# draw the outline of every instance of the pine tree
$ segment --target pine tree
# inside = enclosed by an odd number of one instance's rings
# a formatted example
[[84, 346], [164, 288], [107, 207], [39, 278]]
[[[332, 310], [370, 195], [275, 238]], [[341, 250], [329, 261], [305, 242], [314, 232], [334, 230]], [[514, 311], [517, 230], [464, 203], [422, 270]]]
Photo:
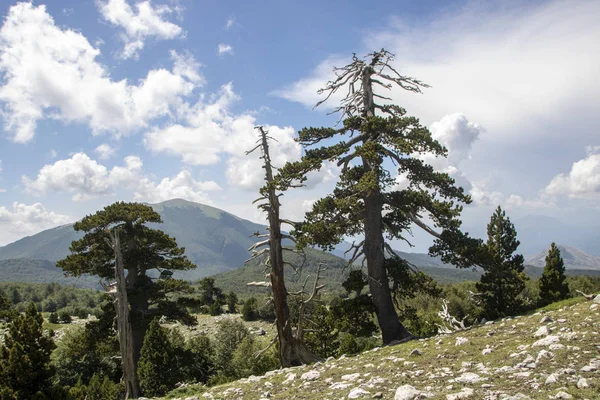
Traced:
[[141, 352], [137, 370], [140, 387], [145, 396], [161, 396], [173, 388], [178, 381], [179, 376], [177, 368], [172, 365], [175, 358], [175, 350], [170, 340], [166, 329], [161, 327], [156, 317], [151, 323], [148, 329]]
[[[341, 168], [341, 174], [333, 193], [315, 202], [303, 221], [291, 233], [298, 238], [300, 246], [317, 245], [329, 251], [347, 236], [353, 237], [363, 235], [365, 239], [353, 245], [351, 262], [363, 257], [367, 267], [369, 285], [384, 343], [410, 338], [410, 334], [400, 322], [394, 305], [392, 289], [403, 284], [392, 280], [393, 270], [410, 268], [390, 247], [385, 239], [397, 239], [409, 242], [411, 226], [417, 226], [436, 238], [430, 253], [458, 266], [470, 266], [469, 252], [480, 244], [460, 231], [461, 203], [470, 203], [470, 199], [448, 174], [436, 171], [419, 156], [425, 153], [445, 158], [447, 151], [415, 117], [407, 116], [405, 110], [397, 105], [385, 104], [386, 97], [379, 92], [379, 88], [390, 89], [394, 86], [413, 92], [420, 93], [425, 84], [415, 79], [400, 75], [391, 65], [394, 56], [383, 49], [361, 59], [354, 56], [351, 63], [343, 67], [334, 69], [336, 77], [319, 91], [327, 96], [317, 106], [340, 90], [348, 92], [334, 112], [340, 112], [344, 122], [341, 128], [313, 127], [301, 129], [298, 140], [306, 150], [302, 161], [285, 164], [277, 178], [278, 189], [284, 191], [305, 181], [308, 172], [321, 169], [325, 162], [334, 162]], [[400, 189], [396, 184], [396, 173], [407, 178], [408, 186]], [[433, 224], [428, 225], [424, 217], [429, 217]], [[395, 164], [395, 173], [387, 168]]]
[[[160, 230], [148, 227], [147, 223], [162, 223], [161, 217], [149, 206], [138, 203], [116, 202], [93, 214], [87, 216], [75, 224], [75, 230], [86, 232], [83, 238], [72, 242], [70, 249], [72, 253], [64, 259], [57, 262], [57, 266], [72, 275], [90, 274], [97, 275], [112, 282], [115, 278], [115, 253], [108, 240], [110, 231], [114, 231], [120, 237], [123, 266], [127, 271], [126, 285], [132, 329], [134, 358], [137, 362], [148, 324], [155, 317], [164, 316], [190, 324], [196, 322], [182, 305], [185, 299], [173, 300], [169, 295], [173, 293], [190, 293], [192, 290], [188, 282], [170, 278], [168, 274], [174, 270], [188, 270], [196, 267], [184, 256], [184, 248], [179, 247], [174, 239]], [[154, 268], [167, 278], [154, 281], [146, 273]]]
[[559, 250], [555, 243], [553, 241], [545, 259], [545, 265], [543, 273], [539, 281], [540, 297], [540, 305], [544, 306], [553, 302], [565, 299], [568, 295], [570, 289], [566, 280], [564, 263]]
[[0, 348], [0, 390], [11, 393], [18, 399], [27, 399], [39, 392], [48, 394], [51, 390], [51, 379], [55, 373], [50, 364], [50, 355], [55, 346], [54, 342], [50, 336], [44, 334], [42, 326], [44, 318], [38, 312], [33, 301], [28, 307], [25, 313], [17, 316], [10, 324], [8, 334], [5, 338], [5, 343]]
[[483, 302], [485, 316], [491, 319], [512, 315], [520, 311], [523, 306], [523, 301], [519, 294], [523, 291], [527, 278], [524, 273], [523, 256], [515, 253], [520, 243], [517, 239], [517, 232], [504, 211], [498, 206], [491, 218], [487, 227], [488, 239], [483, 247], [485, 256], [479, 264], [483, 267], [484, 272], [476, 286], [477, 290], [481, 293], [481, 298]]

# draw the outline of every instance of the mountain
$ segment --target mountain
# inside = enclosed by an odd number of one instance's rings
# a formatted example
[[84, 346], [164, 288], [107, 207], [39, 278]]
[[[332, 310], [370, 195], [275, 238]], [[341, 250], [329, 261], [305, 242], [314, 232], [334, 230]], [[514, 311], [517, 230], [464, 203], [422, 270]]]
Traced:
[[[587, 254], [582, 250], [568, 246], [558, 245], [561, 255], [565, 264], [566, 269], [571, 270], [575, 269], [590, 270], [596, 270], [600, 271], [600, 257]], [[545, 258], [549, 250], [547, 250], [527, 258], [526, 264], [544, 268], [545, 264]]]
[[[178, 273], [178, 277], [193, 280], [240, 267], [249, 256], [248, 249], [256, 239], [249, 236], [256, 231], [265, 232], [265, 227], [216, 208], [179, 199], [175, 199], [156, 204], [148, 204], [162, 216], [163, 224], [151, 224], [176, 238], [179, 245], [185, 247], [187, 256], [199, 267], [195, 270]], [[26, 259], [45, 260], [53, 263], [69, 254], [69, 247], [72, 241], [82, 237], [82, 233], [74, 231], [73, 225], [69, 224], [43, 231], [37, 234], [24, 238], [0, 248], [0, 260], [17, 259]]]
[[21, 259], [14, 259], [0, 260], [0, 268], [1, 276], [0, 281], [5, 282], [17, 282], [46, 283], [55, 282], [64, 285], [72, 285], [83, 288], [92, 288], [96, 289], [100, 288], [99, 281], [97, 277], [84, 276], [80, 277], [66, 277], [63, 271], [55, 266], [54, 262], [46, 260]]

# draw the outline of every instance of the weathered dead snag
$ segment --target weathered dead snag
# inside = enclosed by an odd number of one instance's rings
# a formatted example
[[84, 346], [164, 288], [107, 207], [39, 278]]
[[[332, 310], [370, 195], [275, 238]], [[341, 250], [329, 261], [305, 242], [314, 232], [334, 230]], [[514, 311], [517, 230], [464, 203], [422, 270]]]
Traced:
[[442, 301], [442, 310], [438, 312], [438, 316], [442, 319], [443, 323], [442, 325], [436, 324], [438, 327], [438, 332], [443, 334], [447, 334], [455, 332], [467, 330], [469, 328], [465, 326], [465, 321], [468, 316], [466, 316], [460, 321], [455, 317], [450, 314], [448, 307], [448, 302], [445, 298]]
[[[258, 231], [255, 235], [260, 238], [266, 238], [253, 245], [249, 250], [253, 252], [252, 259], [268, 253], [267, 264], [271, 266], [268, 277], [272, 292], [276, 318], [275, 322], [277, 330], [279, 346], [279, 358], [282, 367], [286, 367], [312, 363], [320, 359], [310, 351], [302, 341], [302, 337], [298, 332], [294, 333], [290, 324], [290, 313], [287, 298], [288, 294], [284, 280], [284, 268], [287, 263], [283, 260], [283, 253], [282, 238], [285, 237], [293, 241], [291, 237], [281, 232], [281, 225], [283, 221], [280, 217], [280, 201], [274, 183], [273, 169], [269, 151], [268, 132], [260, 125], [258, 128], [260, 135], [257, 146], [246, 153], [249, 154], [257, 149], [261, 149], [261, 157], [264, 161], [265, 177], [266, 184], [260, 190], [261, 197], [254, 202], [259, 202], [258, 207], [267, 213], [269, 224], [269, 235], [261, 235]], [[268, 286], [268, 282], [251, 282], [251, 286]]]

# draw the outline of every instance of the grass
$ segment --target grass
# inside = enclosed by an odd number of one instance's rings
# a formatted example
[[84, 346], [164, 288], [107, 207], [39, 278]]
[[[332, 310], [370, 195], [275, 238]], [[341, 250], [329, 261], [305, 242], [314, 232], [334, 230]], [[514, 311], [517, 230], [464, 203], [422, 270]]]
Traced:
[[[192, 386], [172, 392], [165, 398], [172, 399], [194, 396], [217, 399], [262, 399], [268, 394], [270, 399], [309, 399], [328, 400], [346, 398], [351, 390], [358, 387], [370, 393], [363, 398], [370, 398], [378, 392], [383, 399], [393, 399], [397, 387], [407, 384], [432, 394], [432, 399], [446, 399], [447, 395], [457, 393], [466, 388], [474, 389], [471, 399], [500, 398], [500, 394], [513, 396], [520, 393], [532, 399], [547, 399], [560, 391], [566, 391], [576, 399], [597, 399], [600, 373], [580, 371], [592, 359], [600, 360], [600, 307], [590, 311], [591, 302], [576, 298], [551, 305], [532, 314], [506, 319], [458, 333], [437, 336], [394, 346], [378, 348], [353, 357], [342, 357], [314, 365], [271, 371], [264, 376], [241, 380], [210, 388]], [[543, 324], [553, 330], [551, 335], [558, 335], [564, 348], [550, 350], [555, 356], [540, 359], [535, 368], [515, 367], [529, 354], [535, 359], [544, 347], [531, 347], [539, 339], [532, 335]], [[478, 374], [482, 380], [476, 383], [460, 383], [454, 379], [468, 372]], [[548, 375], [566, 368], [573, 369], [560, 374], [556, 384], [544, 384]], [[309, 371], [320, 372], [319, 378], [313, 381], [302, 381], [301, 375]], [[580, 377], [586, 378], [591, 388], [577, 388], [577, 382]], [[456, 346], [456, 337], [465, 337], [469, 343]], [[554, 322], [541, 324], [542, 315], [549, 315]], [[505, 372], [497, 371], [502, 367], [511, 367], [515, 370]], [[415, 349], [420, 349], [420, 356], [408, 355]], [[289, 374], [297, 374], [294, 380], [285, 382]], [[491, 354], [481, 354], [484, 348], [492, 348]], [[342, 378], [350, 374], [358, 375]]]

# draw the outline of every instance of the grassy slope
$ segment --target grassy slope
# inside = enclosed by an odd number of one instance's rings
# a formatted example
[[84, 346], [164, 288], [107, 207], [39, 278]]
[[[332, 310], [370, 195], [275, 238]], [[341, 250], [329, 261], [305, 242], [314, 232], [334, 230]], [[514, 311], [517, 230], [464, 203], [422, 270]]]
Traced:
[[[438, 336], [389, 347], [379, 348], [354, 357], [342, 357], [313, 365], [272, 371], [263, 377], [244, 379], [208, 389], [201, 386], [193, 386], [173, 392], [168, 398], [183, 398], [194, 395], [217, 399], [261, 399], [268, 391], [271, 399], [346, 399], [351, 390], [359, 387], [368, 392], [363, 398], [370, 398], [378, 392], [383, 399], [393, 399], [398, 386], [409, 385], [431, 393], [433, 399], [446, 399], [447, 395], [470, 389], [474, 391], [471, 399], [501, 399], [521, 393], [532, 399], [547, 399], [561, 391], [571, 394], [574, 399], [598, 399], [599, 371], [588, 372], [580, 370], [594, 359], [599, 363], [600, 308], [590, 309], [591, 303], [578, 298], [555, 304], [535, 314], [507, 319], [459, 333]], [[547, 326], [565, 348], [551, 350], [554, 356], [541, 359], [533, 369], [516, 367], [528, 354], [535, 358], [548, 346], [532, 347], [537, 339], [533, 335], [540, 326]], [[476, 383], [461, 383], [454, 380], [468, 372], [477, 374], [482, 380]], [[315, 381], [301, 379], [302, 374], [316, 370], [320, 375]], [[591, 387], [586, 389], [577, 388], [579, 377], [586, 378]], [[544, 384], [550, 373], [557, 373], [557, 383]], [[457, 336], [469, 339], [466, 344], [455, 346]], [[543, 315], [550, 316], [554, 322], [540, 323]], [[497, 370], [504, 366], [513, 367], [512, 371], [502, 372]], [[419, 349], [422, 354], [418, 356], [409, 355], [413, 349]], [[489, 346], [492, 350], [491, 354], [483, 355], [482, 350]], [[296, 375], [292, 381], [284, 383], [290, 373]], [[343, 375], [358, 374], [350, 377]]]

